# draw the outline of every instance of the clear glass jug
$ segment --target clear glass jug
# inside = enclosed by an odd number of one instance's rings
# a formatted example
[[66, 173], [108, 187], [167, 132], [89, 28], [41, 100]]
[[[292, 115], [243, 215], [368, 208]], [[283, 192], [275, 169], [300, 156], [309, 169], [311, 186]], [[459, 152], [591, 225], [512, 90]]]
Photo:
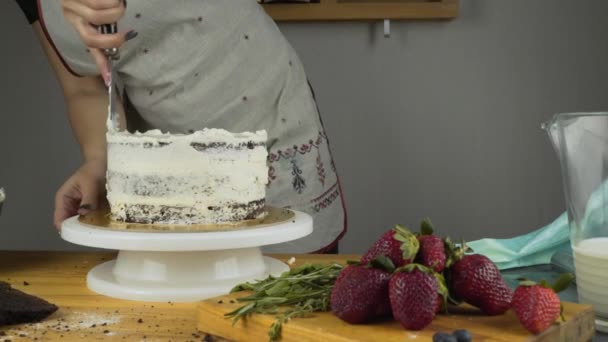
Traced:
[[570, 230], [570, 236], [574, 259], [576, 280], [579, 302], [592, 305], [596, 314], [596, 329], [602, 331], [608, 331], [608, 113], [565, 113], [557, 114], [542, 126], [548, 133], [554, 148], [560, 160], [566, 206]]

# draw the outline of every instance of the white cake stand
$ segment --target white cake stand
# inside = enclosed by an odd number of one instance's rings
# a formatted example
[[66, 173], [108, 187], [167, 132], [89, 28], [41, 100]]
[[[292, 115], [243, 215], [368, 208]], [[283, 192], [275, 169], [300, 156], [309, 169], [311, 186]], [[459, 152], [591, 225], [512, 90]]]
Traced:
[[156, 231], [150, 232], [108, 229], [102, 225], [87, 222], [76, 216], [68, 219], [62, 223], [61, 235], [64, 240], [80, 245], [99, 248], [119, 250], [117, 259], [99, 265], [90, 270], [87, 276], [87, 285], [92, 291], [111, 297], [123, 299], [156, 302], [191, 302], [226, 294], [236, 285], [243, 282], [259, 280], [271, 275], [277, 275], [289, 269], [285, 263], [262, 255], [260, 247], [295, 240], [311, 233], [313, 228], [312, 217], [302, 212], [289, 210], [289, 219], [251, 225], [241, 230], [202, 232], [187, 232]]

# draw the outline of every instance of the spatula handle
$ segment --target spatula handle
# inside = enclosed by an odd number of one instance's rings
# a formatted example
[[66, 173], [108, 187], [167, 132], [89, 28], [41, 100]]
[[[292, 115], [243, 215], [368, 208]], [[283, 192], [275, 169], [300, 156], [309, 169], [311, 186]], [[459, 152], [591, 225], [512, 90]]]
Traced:
[[[118, 33], [118, 30], [117, 23], [111, 23], [113, 24], [108, 24], [100, 25], [98, 28], [98, 32], [102, 34], [114, 34]], [[104, 49], [104, 53], [109, 57], [110, 57], [114, 59], [118, 59], [119, 55], [119, 49], [117, 48], [107, 48], [109, 49]]]

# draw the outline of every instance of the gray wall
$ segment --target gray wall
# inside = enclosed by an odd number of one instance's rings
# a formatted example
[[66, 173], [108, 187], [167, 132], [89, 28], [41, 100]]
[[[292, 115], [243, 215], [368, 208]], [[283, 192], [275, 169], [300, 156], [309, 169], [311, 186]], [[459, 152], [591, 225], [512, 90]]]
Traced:
[[[460, 18], [445, 22], [393, 22], [393, 37], [384, 39], [380, 23], [280, 24], [283, 31], [301, 55], [316, 91], [345, 190], [349, 216], [349, 232], [343, 241], [343, 252], [361, 252], [373, 238], [396, 222], [414, 225], [424, 216], [430, 216], [441, 232], [469, 239], [514, 236], [541, 227], [560, 214], [564, 208], [557, 160], [539, 124], [555, 112], [608, 109], [608, 46], [606, 42], [608, 2], [603, 0], [587, 1], [463, 0]], [[13, 1], [0, 1], [0, 39], [3, 43], [0, 130], [0, 185], [7, 187], [9, 197], [0, 220], [0, 249], [64, 249], [77, 248], [61, 241], [51, 226], [53, 192], [80, 163], [79, 153], [66, 120], [60, 90], [34, 36]]]

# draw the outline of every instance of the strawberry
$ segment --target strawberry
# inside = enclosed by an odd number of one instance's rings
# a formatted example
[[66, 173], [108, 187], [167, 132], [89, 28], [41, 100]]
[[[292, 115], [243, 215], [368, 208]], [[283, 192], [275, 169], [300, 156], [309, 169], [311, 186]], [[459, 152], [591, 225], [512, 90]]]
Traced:
[[437, 304], [435, 309], [435, 313], [438, 314], [440, 313], [443, 307], [441, 300], [441, 296], [438, 296], [439, 300], [438, 299]]
[[333, 313], [343, 320], [352, 324], [365, 323], [376, 317], [390, 315], [390, 304], [388, 294], [388, 285], [394, 266], [390, 260], [384, 256], [380, 256], [366, 265], [358, 264], [349, 265], [342, 270], [336, 280], [330, 296], [330, 306]]
[[544, 280], [539, 284], [526, 280], [522, 281], [515, 291], [512, 300], [512, 308], [522, 325], [529, 331], [534, 334], [538, 334], [549, 328], [556, 320], [560, 315], [562, 311], [560, 300], [557, 293], [569, 286], [573, 278], [572, 274], [567, 273], [559, 277], [552, 289]]
[[449, 274], [452, 293], [455, 297], [481, 309], [486, 315], [497, 315], [502, 314], [509, 309], [513, 292], [503, 279], [497, 267], [490, 259], [483, 255], [479, 254], [463, 255], [460, 260], [456, 261], [451, 268]]
[[410, 264], [396, 270], [389, 283], [389, 297], [393, 316], [405, 329], [414, 330], [419, 330], [423, 329], [431, 323], [435, 317], [437, 312], [437, 308], [447, 295], [447, 291], [442, 277], [431, 269], [419, 264]]
[[431, 268], [436, 272], [442, 272], [446, 265], [446, 254], [444, 242], [439, 236], [433, 234], [434, 229], [429, 219], [427, 218], [422, 221], [421, 226], [421, 235], [418, 236], [419, 246], [419, 250], [416, 258], [416, 262]]
[[397, 224], [393, 229], [387, 231], [378, 239], [372, 245], [362, 257], [360, 261], [362, 264], [366, 264], [378, 256], [384, 255], [391, 259], [396, 268], [410, 263], [414, 259], [419, 248], [419, 244], [417, 238], [406, 228]]

